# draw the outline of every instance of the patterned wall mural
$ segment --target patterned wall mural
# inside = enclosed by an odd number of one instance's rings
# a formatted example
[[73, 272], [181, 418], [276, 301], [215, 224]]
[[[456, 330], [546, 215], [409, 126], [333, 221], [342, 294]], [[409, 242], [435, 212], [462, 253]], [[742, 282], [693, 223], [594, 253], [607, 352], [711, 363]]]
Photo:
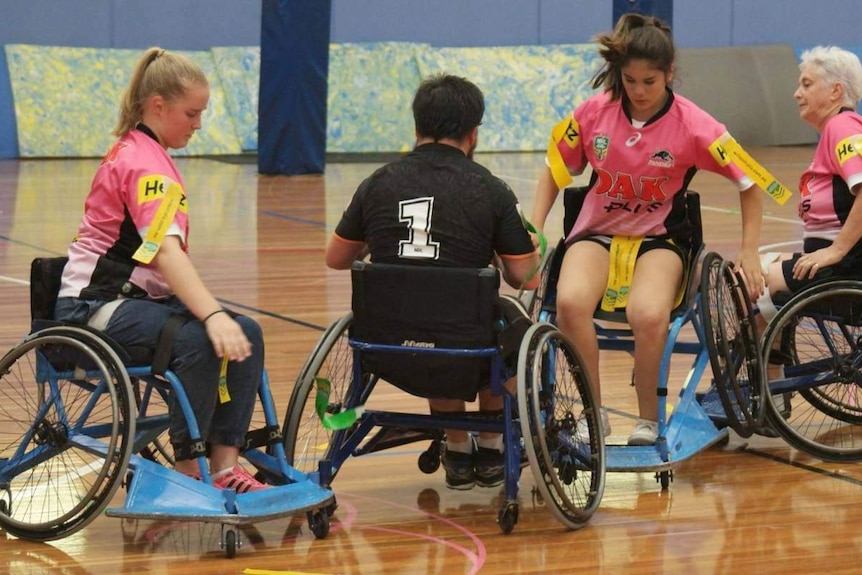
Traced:
[[[551, 126], [592, 93], [589, 82], [597, 66], [596, 48], [591, 44], [486, 48], [436, 48], [426, 44], [384, 42], [331, 45], [330, 51], [327, 126], [327, 151], [344, 153], [399, 152], [411, 149], [414, 137], [410, 102], [421, 77], [439, 71], [468, 77], [482, 89], [487, 101], [480, 143], [483, 151], [544, 150]], [[15, 108], [21, 157], [99, 157], [107, 151], [113, 139], [110, 133], [116, 120], [119, 100], [141, 52], [137, 50], [74, 48], [22, 45], [5, 46]], [[230, 155], [257, 150], [259, 47], [217, 47], [207, 51], [185, 52], [205, 70], [211, 83], [211, 102], [204, 118], [204, 127], [185, 150], [174, 152], [178, 155]]]

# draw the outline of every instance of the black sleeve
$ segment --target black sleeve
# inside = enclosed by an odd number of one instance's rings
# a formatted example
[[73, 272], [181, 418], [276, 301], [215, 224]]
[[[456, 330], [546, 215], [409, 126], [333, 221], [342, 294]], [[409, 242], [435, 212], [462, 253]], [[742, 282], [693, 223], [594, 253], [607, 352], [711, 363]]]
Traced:
[[514, 256], [528, 254], [534, 252], [535, 248], [522, 218], [519, 202], [513, 191], [503, 181], [499, 180], [499, 185], [495, 187], [495, 210], [498, 215], [498, 219], [494, 241], [494, 250], [497, 254]]
[[363, 212], [362, 208], [363, 200], [366, 194], [367, 184], [367, 179], [359, 186], [350, 203], [343, 213], [335, 231], [338, 236], [346, 240], [357, 241], [365, 241], [365, 232], [363, 222]]

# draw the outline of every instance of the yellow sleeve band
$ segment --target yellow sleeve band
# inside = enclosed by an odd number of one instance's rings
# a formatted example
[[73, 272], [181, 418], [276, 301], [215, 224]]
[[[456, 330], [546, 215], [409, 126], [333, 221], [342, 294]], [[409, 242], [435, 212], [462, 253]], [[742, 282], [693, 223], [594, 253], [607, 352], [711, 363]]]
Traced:
[[783, 205], [792, 195], [791, 191], [784, 186], [761, 165], [748, 154], [729, 133], [726, 132], [709, 146], [711, 154], [719, 165], [726, 166], [732, 162], [738, 167], [774, 200], [778, 205]]
[[572, 183], [573, 179], [558, 146], [560, 142], [564, 142], [570, 149], [574, 149], [578, 146], [579, 140], [579, 127], [576, 121], [572, 118], [568, 118], [555, 125], [552, 131], [547, 151], [547, 158], [552, 175], [558, 189], [563, 189]]
[[148, 230], [144, 240], [133, 256], [134, 260], [144, 264], [150, 263], [155, 256], [171, 225], [182, 200], [184, 196], [180, 184], [175, 183], [169, 186]]

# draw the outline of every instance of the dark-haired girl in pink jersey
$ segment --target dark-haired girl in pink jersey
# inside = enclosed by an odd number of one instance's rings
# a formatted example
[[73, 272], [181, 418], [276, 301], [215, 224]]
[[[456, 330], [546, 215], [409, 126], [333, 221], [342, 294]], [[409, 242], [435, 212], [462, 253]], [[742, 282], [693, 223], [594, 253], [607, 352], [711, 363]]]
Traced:
[[[593, 316], [607, 290], [611, 264], [612, 238], [628, 236], [637, 254], [626, 302], [623, 306], [635, 338], [634, 375], [640, 416], [628, 440], [628, 445], [651, 445], [657, 438], [657, 395], [659, 367], [668, 332], [670, 318], [688, 265], [684, 244], [687, 232], [684, 222], [685, 192], [696, 171], [702, 168], [725, 176], [739, 189], [743, 228], [742, 249], [736, 261], [754, 287], [764, 283], [757, 252], [763, 201], [753, 182], [732, 164], [722, 167], [713, 157], [709, 149], [726, 131], [726, 127], [687, 99], [673, 93], [670, 88], [674, 72], [675, 48], [669, 28], [657, 18], [632, 13], [622, 17], [613, 31], [597, 37], [605, 64], [594, 79], [593, 87], [605, 89], [577, 107], [571, 115], [554, 128], [545, 168], [538, 183], [531, 221], [540, 231], [560, 191], [589, 166], [593, 171], [584, 205], [566, 241], [567, 248], [560, 273], [556, 303], [558, 324], [582, 356], [598, 405], [602, 405], [599, 375], [599, 351]], [[605, 436], [611, 433], [606, 410], [601, 409]]]

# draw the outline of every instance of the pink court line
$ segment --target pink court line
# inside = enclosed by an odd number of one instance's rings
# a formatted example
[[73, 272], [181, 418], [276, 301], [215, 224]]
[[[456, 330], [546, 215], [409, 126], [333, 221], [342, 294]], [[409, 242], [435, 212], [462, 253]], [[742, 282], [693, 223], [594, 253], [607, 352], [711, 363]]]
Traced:
[[486, 562], [487, 554], [486, 548], [480, 537], [465, 527], [447, 518], [424, 511], [415, 506], [409, 506], [395, 503], [380, 498], [340, 492], [347, 496], [385, 504], [391, 507], [413, 511], [417, 510], [429, 517], [445, 524], [463, 533], [473, 542], [477, 549], [475, 553], [462, 546], [442, 538], [401, 530], [352, 523], [358, 515], [356, 508], [351, 504], [347, 520], [342, 524], [349, 526], [404, 535], [428, 540], [452, 549], [466, 557], [472, 564], [470, 575], [477, 573]]

